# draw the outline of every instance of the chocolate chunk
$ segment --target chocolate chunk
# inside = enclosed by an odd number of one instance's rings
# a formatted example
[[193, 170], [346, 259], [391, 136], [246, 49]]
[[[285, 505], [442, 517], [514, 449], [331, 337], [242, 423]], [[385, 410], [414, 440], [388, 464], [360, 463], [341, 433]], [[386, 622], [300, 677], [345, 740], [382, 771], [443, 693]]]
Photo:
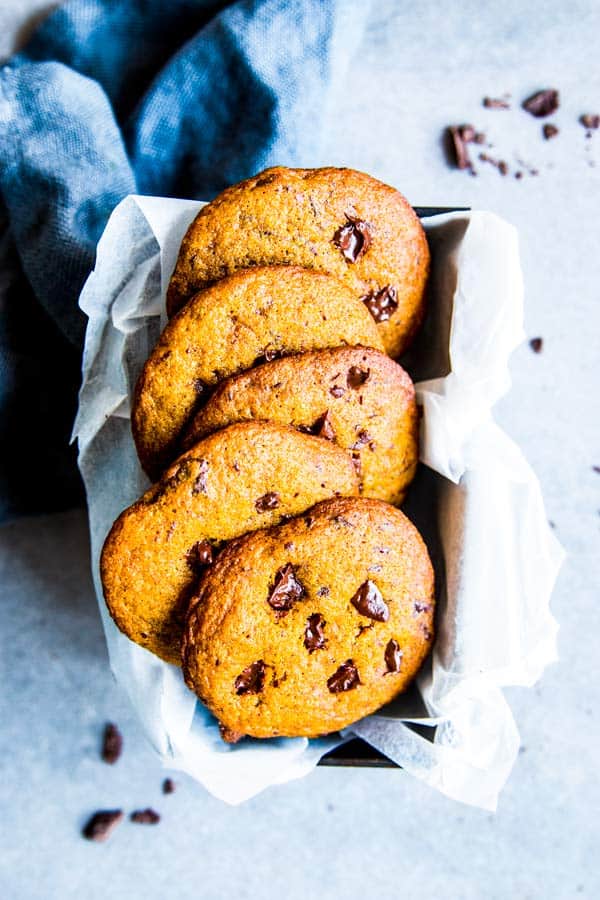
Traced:
[[263, 690], [265, 675], [265, 664], [263, 660], [259, 660], [246, 668], [235, 680], [235, 690], [238, 695], [253, 694], [259, 693]]
[[287, 563], [277, 571], [272, 589], [267, 601], [272, 608], [278, 612], [283, 613], [288, 612], [296, 602], [302, 599], [305, 595], [305, 590], [303, 586], [296, 576], [295, 570], [291, 563]]
[[165, 778], [162, 784], [162, 790], [163, 794], [167, 795], [175, 793], [176, 787], [175, 782], [170, 778]]
[[312, 434], [331, 441], [335, 441], [335, 433], [332, 426], [329, 414], [329, 410], [326, 410], [314, 423], [310, 430]]
[[530, 348], [537, 354], [542, 353], [543, 345], [543, 340], [540, 336], [535, 338], [532, 338], [529, 342]]
[[490, 109], [509, 109], [510, 105], [506, 99], [496, 98], [484, 97], [483, 102], [483, 107]]
[[559, 129], [554, 125], [550, 123], [545, 123], [542, 130], [544, 138], [548, 140], [554, 137], [559, 134]]
[[219, 729], [222, 740], [226, 743], [230, 744], [234, 744], [239, 742], [245, 735], [232, 729], [231, 729], [219, 722]]
[[255, 501], [255, 507], [257, 511], [262, 513], [268, 511], [276, 509], [280, 503], [280, 497], [278, 493], [274, 492], [267, 492]]
[[107, 723], [104, 730], [102, 749], [101, 754], [103, 761], [112, 765], [120, 758], [123, 746], [123, 738], [117, 726], [112, 723]]
[[367, 579], [359, 588], [351, 599], [352, 605], [363, 615], [377, 621], [384, 622], [388, 620], [389, 616], [389, 609], [376, 585], [371, 581]]
[[323, 632], [324, 627], [326, 623], [323, 617], [320, 613], [315, 613], [308, 617], [305, 629], [304, 640], [304, 645], [310, 654], [319, 649], [323, 649], [326, 645], [326, 639]]
[[350, 263], [355, 263], [369, 248], [371, 244], [371, 227], [369, 223], [363, 220], [347, 215], [347, 223], [336, 231], [333, 240], [336, 245], [341, 251], [345, 259]]
[[415, 613], [420, 614], [426, 612], [428, 612], [430, 608], [429, 604], [419, 601], [415, 601], [413, 606]]
[[358, 671], [352, 659], [350, 659], [338, 667], [336, 671], [327, 681], [328, 690], [332, 693], [336, 693], [345, 692], [354, 689], [361, 683]]
[[596, 114], [584, 114], [580, 116], [579, 122], [587, 129], [590, 130], [597, 130], [600, 126], [600, 115]]
[[334, 385], [329, 391], [332, 396], [337, 399], [341, 397], [345, 394], [345, 389], [338, 385]]
[[208, 460], [204, 459], [194, 460], [199, 463], [199, 469], [195, 479], [194, 485], [192, 489], [193, 494], [207, 494], [207, 475], [209, 466]]
[[532, 95], [523, 102], [522, 107], [532, 115], [536, 117], [544, 117], [553, 113], [559, 108], [559, 94], [557, 90], [553, 89], [544, 89]]
[[131, 813], [130, 818], [132, 822], [143, 824], [157, 824], [160, 820], [160, 815], [150, 807], [143, 810], [138, 810]]
[[396, 673], [400, 671], [403, 654], [398, 644], [394, 639], [390, 639], [386, 647], [384, 657], [388, 672], [392, 673]]
[[186, 555], [186, 560], [191, 569], [197, 573], [201, 572], [205, 567], [211, 565], [214, 559], [213, 548], [208, 540], [202, 540], [193, 545], [188, 551]]
[[480, 144], [485, 142], [485, 135], [476, 131], [472, 125], [466, 124], [456, 126], [448, 126], [447, 133], [452, 153], [453, 160], [459, 169], [469, 169], [473, 175], [474, 173], [473, 167], [469, 155], [467, 145], [472, 142]]
[[83, 836], [87, 839], [98, 842], [102, 842], [106, 841], [112, 832], [123, 818], [123, 814], [122, 810], [103, 810], [95, 813], [86, 824], [82, 831]]
[[349, 388], [357, 389], [363, 385], [368, 379], [370, 375], [370, 369], [364, 370], [356, 366], [352, 366], [348, 371], [346, 380]]
[[368, 294], [360, 298], [365, 304], [375, 321], [379, 323], [389, 320], [398, 307], [397, 296], [396, 290], [392, 285], [388, 285], [378, 291], [372, 291]]

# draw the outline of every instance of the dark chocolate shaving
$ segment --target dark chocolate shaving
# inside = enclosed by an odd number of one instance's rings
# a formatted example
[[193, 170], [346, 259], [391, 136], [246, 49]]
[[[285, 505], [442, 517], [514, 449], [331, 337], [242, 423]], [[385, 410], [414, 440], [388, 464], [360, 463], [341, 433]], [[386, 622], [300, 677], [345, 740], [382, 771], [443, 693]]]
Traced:
[[308, 617], [305, 629], [304, 638], [304, 645], [311, 654], [316, 650], [325, 648], [327, 642], [323, 632], [324, 627], [326, 623], [323, 617], [320, 613], [315, 613]]
[[170, 778], [164, 778], [162, 785], [162, 790], [163, 794], [168, 795], [175, 793], [176, 787], [175, 782]]
[[559, 131], [558, 127], [550, 123], [545, 123], [542, 129], [543, 135], [546, 140], [548, 140], [558, 135]]
[[340, 250], [346, 260], [350, 263], [355, 263], [369, 248], [371, 244], [371, 227], [369, 223], [363, 220], [347, 215], [347, 223], [339, 228], [334, 235], [333, 241]]
[[371, 581], [367, 579], [358, 589], [350, 601], [360, 614], [377, 621], [384, 622], [389, 619], [389, 608], [377, 586]]
[[522, 107], [532, 115], [536, 117], [544, 117], [556, 112], [559, 106], [559, 94], [557, 90], [553, 89], [546, 89], [535, 93], [528, 98], [523, 102]]
[[266, 665], [262, 659], [251, 664], [236, 678], [234, 683], [236, 694], [240, 695], [261, 693], [264, 685]]
[[498, 98], [484, 97], [483, 102], [483, 107], [490, 109], [509, 109], [510, 105], [508, 101], [502, 98]]
[[332, 693], [336, 693], [345, 692], [354, 689], [361, 683], [358, 671], [352, 659], [350, 659], [338, 667], [336, 671], [327, 681], [328, 690]]
[[101, 754], [103, 761], [111, 765], [117, 762], [121, 755], [123, 746], [123, 739], [119, 730], [115, 724], [111, 723], [107, 723], [104, 730], [102, 750]]
[[130, 818], [132, 822], [143, 824], [149, 824], [153, 825], [160, 822], [160, 816], [156, 811], [151, 808], [147, 808], [143, 810], [137, 810], [131, 813]]
[[280, 504], [280, 497], [278, 493], [274, 492], [267, 492], [255, 501], [255, 507], [257, 511], [261, 513], [276, 509]]
[[289, 611], [296, 602], [304, 598], [305, 594], [305, 590], [303, 586], [296, 576], [295, 570], [291, 563], [287, 563], [277, 571], [272, 588], [267, 600], [272, 609], [280, 613], [285, 613]]
[[400, 671], [403, 654], [398, 643], [394, 639], [390, 639], [386, 647], [384, 657], [388, 673], [396, 673]]
[[103, 810], [95, 813], [87, 822], [82, 831], [83, 836], [87, 839], [98, 842], [102, 842], [106, 841], [112, 832], [123, 818], [123, 814], [122, 810]]
[[503, 160], [497, 160], [493, 158], [486, 153], [480, 153], [479, 158], [481, 161], [486, 162], [492, 165], [498, 169], [501, 175], [506, 175], [509, 171], [507, 163]]
[[397, 295], [396, 289], [392, 285], [388, 285], [377, 291], [372, 291], [360, 298], [364, 303], [376, 322], [379, 323], [389, 320], [392, 315], [398, 308]]
[[475, 141], [477, 134], [473, 126], [466, 124], [456, 126], [448, 126], [447, 131], [450, 141], [456, 166], [461, 170], [468, 169], [472, 171], [473, 167], [469, 156], [467, 144]]
[[597, 130], [600, 126], [600, 115], [596, 114], [588, 114], [590, 113], [581, 115], [579, 121], [586, 129], [591, 130]]
[[540, 336], [535, 338], [532, 338], [529, 342], [530, 348], [537, 354], [541, 353], [543, 348], [543, 340]]

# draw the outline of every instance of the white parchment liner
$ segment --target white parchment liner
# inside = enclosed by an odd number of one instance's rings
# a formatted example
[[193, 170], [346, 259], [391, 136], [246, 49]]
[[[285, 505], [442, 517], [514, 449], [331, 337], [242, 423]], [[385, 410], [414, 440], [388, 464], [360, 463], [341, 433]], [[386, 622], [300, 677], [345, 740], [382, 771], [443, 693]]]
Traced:
[[[430, 315], [407, 364], [417, 379], [418, 398], [423, 407], [421, 450], [422, 470], [409, 495], [408, 512], [425, 536], [435, 561], [439, 592], [436, 642], [431, 661], [418, 678], [418, 689], [344, 731], [344, 737], [359, 735], [417, 777], [454, 799], [493, 810], [518, 752], [518, 731], [500, 688], [507, 685], [532, 685], [556, 655], [556, 624], [549, 610], [550, 594], [564, 554], [547, 523], [538, 481], [517, 447], [492, 420], [491, 408], [509, 386], [508, 356], [523, 339], [522, 285], [515, 228], [488, 212], [476, 212], [431, 219], [426, 225], [433, 255]], [[96, 265], [82, 292], [79, 304], [88, 317], [79, 410], [74, 429], [88, 500], [94, 581], [113, 673], [129, 696], [151, 742], [167, 766], [187, 772], [223, 801], [238, 803], [272, 785], [305, 775], [342, 738], [250, 740], [232, 747], [222, 743], [215, 720], [185, 686], [179, 668], [164, 663], [123, 636], [109, 618], [102, 596], [97, 566], [102, 543], [115, 517], [149, 486], [137, 460], [130, 431], [130, 402], [136, 378], [165, 321], [164, 296], [183, 234], [202, 204], [197, 202], [129, 196], [114, 210], [98, 246]]]

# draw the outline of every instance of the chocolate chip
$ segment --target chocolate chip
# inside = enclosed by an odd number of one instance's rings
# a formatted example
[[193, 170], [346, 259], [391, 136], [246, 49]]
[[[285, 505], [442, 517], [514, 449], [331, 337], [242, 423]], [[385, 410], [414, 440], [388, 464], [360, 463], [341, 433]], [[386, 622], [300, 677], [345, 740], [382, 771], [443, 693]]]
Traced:
[[350, 659], [338, 667], [336, 671], [327, 681], [328, 690], [332, 693], [336, 693], [345, 692], [354, 689], [361, 683], [358, 671], [352, 659]]
[[364, 370], [356, 366], [352, 366], [348, 371], [346, 380], [349, 388], [357, 389], [363, 385], [368, 379], [370, 375], [370, 369]]
[[332, 396], [337, 399], [341, 397], [345, 394], [345, 390], [342, 386], [334, 385], [329, 391]]
[[315, 422], [310, 429], [311, 433], [317, 436], [331, 441], [335, 441], [335, 433], [332, 426], [329, 414], [329, 410], [326, 410]]
[[207, 494], [207, 475], [209, 467], [209, 462], [205, 459], [194, 460], [199, 463], [199, 469], [195, 479], [192, 491], [193, 494]]
[[358, 434], [355, 442], [350, 449], [355, 450], [359, 449], [364, 446], [369, 445], [371, 450], [375, 450], [375, 443], [372, 437], [369, 432], [365, 430], [361, 430]]
[[186, 560], [191, 569], [196, 573], [200, 572], [207, 566], [211, 565], [214, 560], [213, 548], [208, 540], [202, 540], [193, 545], [188, 551], [186, 555]]
[[170, 778], [165, 778], [162, 784], [162, 790], [163, 794], [168, 795], [175, 793], [176, 787], [175, 782]]
[[528, 98], [523, 102], [522, 107], [532, 115], [536, 117], [544, 117], [553, 113], [559, 108], [559, 94], [557, 90], [553, 89], [546, 89], [535, 93]]
[[540, 336], [535, 338], [532, 338], [529, 342], [530, 348], [537, 354], [542, 353], [543, 345], [543, 340]]
[[419, 601], [415, 601], [413, 605], [413, 610], [414, 608], [415, 613], [420, 614], [426, 612], [428, 612], [430, 608], [429, 604]]
[[509, 109], [510, 105], [506, 99], [496, 98], [484, 97], [483, 102], [483, 107], [490, 109]]
[[271, 591], [267, 601], [272, 608], [278, 612], [283, 613], [288, 612], [296, 602], [302, 599], [305, 595], [305, 590], [303, 586], [296, 576], [295, 570], [291, 563], [287, 563], [277, 571]]
[[352, 605], [363, 615], [377, 621], [384, 622], [388, 620], [389, 616], [389, 609], [376, 585], [371, 581], [367, 579], [359, 588], [351, 599]]
[[257, 511], [261, 513], [276, 509], [280, 504], [280, 495], [275, 492], [267, 492], [255, 501], [255, 507]]
[[597, 130], [600, 126], [600, 115], [596, 114], [584, 114], [580, 116], [579, 122], [587, 129], [590, 130]]
[[550, 123], [545, 123], [542, 130], [544, 138], [548, 140], [554, 137], [559, 134], [559, 129], [554, 125]]
[[390, 639], [386, 647], [384, 657], [388, 672], [392, 673], [396, 673], [400, 671], [403, 654], [398, 644], [394, 639]]
[[120, 758], [123, 746], [123, 738], [117, 726], [112, 723], [107, 723], [104, 730], [102, 749], [101, 754], [103, 761], [112, 765]]
[[102, 842], [106, 841], [112, 832], [123, 818], [123, 814], [122, 810], [103, 810], [95, 813], [86, 824], [82, 831], [83, 836], [87, 839], [98, 842]]
[[231, 729], [219, 722], [219, 729], [222, 740], [226, 743], [230, 744], [234, 744], [239, 742], [245, 735], [232, 729]]
[[265, 664], [262, 659], [249, 665], [235, 680], [235, 690], [237, 695], [254, 694], [260, 693], [263, 689], [265, 676]]
[[345, 259], [350, 263], [355, 263], [369, 248], [371, 244], [371, 227], [369, 223], [363, 220], [347, 215], [347, 223], [339, 228], [335, 233], [333, 240], [336, 245], [341, 251]]
[[389, 320], [392, 315], [398, 308], [397, 295], [396, 289], [392, 285], [388, 285], [377, 291], [372, 291], [360, 298], [364, 303], [376, 322], [379, 323]]
[[132, 812], [130, 816], [131, 821], [140, 824], [157, 824], [160, 820], [160, 815], [150, 807], [145, 809]]
[[305, 629], [304, 640], [304, 645], [310, 654], [319, 649], [323, 649], [327, 642], [323, 632], [324, 627], [326, 623], [323, 617], [320, 613], [315, 613], [308, 617]]

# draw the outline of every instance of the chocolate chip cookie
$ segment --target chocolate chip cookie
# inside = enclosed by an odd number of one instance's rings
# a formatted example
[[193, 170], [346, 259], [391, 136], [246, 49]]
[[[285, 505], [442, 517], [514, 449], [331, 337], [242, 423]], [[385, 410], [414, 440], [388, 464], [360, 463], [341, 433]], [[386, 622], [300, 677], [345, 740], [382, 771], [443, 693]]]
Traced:
[[424, 309], [424, 290], [429, 268], [429, 248], [420, 221], [404, 197], [395, 189], [363, 173], [342, 168], [298, 169], [274, 167], [227, 189], [201, 210], [185, 236], [168, 291], [167, 306], [169, 314], [173, 314], [199, 289], [241, 268], [257, 265], [289, 264], [331, 273], [346, 283], [353, 296], [360, 299], [378, 324], [387, 352], [396, 358], [408, 346], [422, 320]]
[[410, 378], [400, 366], [380, 351], [358, 347], [316, 351], [295, 355], [267, 363], [223, 381], [193, 420], [183, 441], [184, 449], [208, 434], [235, 422], [256, 419], [288, 424], [335, 442], [350, 454], [358, 470], [362, 495], [399, 504], [416, 471], [418, 452], [418, 419], [414, 387]]
[[258, 362], [295, 352], [342, 345], [363, 345], [382, 349], [381, 337], [372, 318], [346, 285], [329, 275], [299, 268], [285, 266], [247, 269], [225, 278], [195, 296], [168, 325], [143, 368], [135, 390], [132, 413], [132, 429], [140, 461], [151, 478], [156, 478], [178, 453], [180, 433], [192, 414], [205, 403], [212, 388], [225, 377], [250, 368]]
[[219, 720], [226, 737], [318, 736], [344, 727], [381, 707], [409, 686], [429, 650], [433, 639], [434, 577], [427, 550], [415, 527], [399, 510], [380, 501], [363, 499], [341, 499], [323, 502], [298, 519], [236, 540], [225, 549], [203, 579], [197, 598], [191, 601], [182, 642], [183, 671], [187, 682]]
[[299, 514], [318, 501], [337, 495], [357, 495], [357, 474], [347, 454], [336, 445], [283, 426], [266, 423], [248, 422], [235, 424], [199, 442], [171, 466], [160, 481], [120, 515], [106, 539], [101, 558], [101, 576], [106, 604], [117, 625], [129, 638], [169, 662], [179, 663], [182, 622], [192, 590], [223, 542], [256, 529], [280, 522], [283, 518]]

